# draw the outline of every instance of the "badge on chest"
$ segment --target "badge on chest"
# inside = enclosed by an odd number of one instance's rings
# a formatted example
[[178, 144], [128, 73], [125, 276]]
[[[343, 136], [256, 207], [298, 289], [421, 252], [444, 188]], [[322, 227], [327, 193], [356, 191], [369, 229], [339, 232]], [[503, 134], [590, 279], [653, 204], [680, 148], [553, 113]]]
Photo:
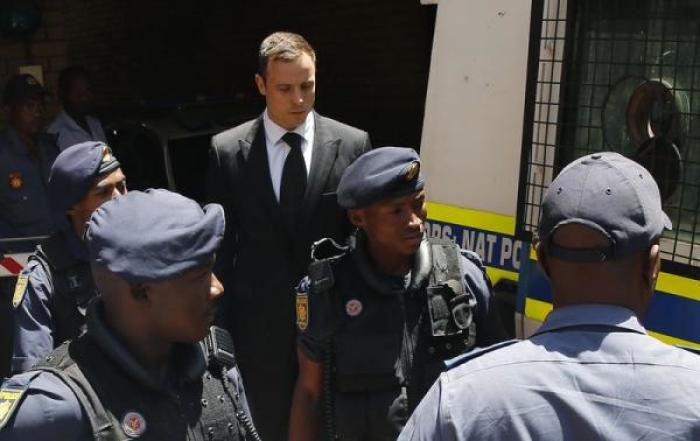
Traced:
[[355, 317], [361, 314], [363, 309], [363, 305], [361, 301], [357, 299], [352, 299], [347, 301], [345, 307], [346, 314], [351, 317]]
[[23, 188], [24, 182], [22, 176], [22, 174], [18, 172], [12, 172], [14, 173], [9, 173], [8, 177], [8, 181], [9, 187], [13, 190], [20, 190]]
[[126, 413], [122, 419], [122, 428], [124, 432], [128, 437], [132, 438], [137, 438], [144, 434], [146, 430], [146, 420], [139, 412], [131, 411]]

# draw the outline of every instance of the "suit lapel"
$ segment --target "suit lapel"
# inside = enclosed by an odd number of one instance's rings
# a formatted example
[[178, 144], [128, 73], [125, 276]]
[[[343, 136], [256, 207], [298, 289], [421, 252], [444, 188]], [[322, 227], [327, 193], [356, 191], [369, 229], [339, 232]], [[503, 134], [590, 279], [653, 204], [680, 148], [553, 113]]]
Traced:
[[304, 198], [302, 205], [302, 219], [303, 223], [308, 222], [320, 198], [323, 189], [328, 179], [329, 174], [332, 169], [336, 159], [340, 140], [330, 131], [324, 122], [324, 118], [314, 112], [315, 124], [314, 143], [311, 162], [311, 169], [308, 180]]
[[244, 160], [249, 164], [249, 178], [244, 181], [252, 183], [251, 188], [244, 190], [254, 192], [258, 194], [259, 200], [272, 217], [270, 219], [277, 219], [280, 215], [278, 203], [272, 186], [267, 155], [265, 133], [261, 116], [259, 117], [245, 138], [239, 140], [240, 150]]

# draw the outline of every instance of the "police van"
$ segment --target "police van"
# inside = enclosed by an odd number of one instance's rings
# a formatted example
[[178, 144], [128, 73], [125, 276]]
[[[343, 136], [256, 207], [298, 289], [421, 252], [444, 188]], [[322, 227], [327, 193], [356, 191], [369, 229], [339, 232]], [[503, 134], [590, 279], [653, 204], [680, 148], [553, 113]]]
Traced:
[[700, 1], [622, 0], [593, 1], [557, 0], [422, 0], [438, 5], [421, 148], [423, 168], [428, 180], [429, 235], [451, 239], [483, 256], [501, 304], [511, 307], [507, 324], [516, 336], [528, 337], [552, 309], [551, 288], [537, 264], [531, 246], [545, 189], [557, 173], [571, 161], [590, 152], [615, 150], [646, 165], [659, 184], [665, 208], [675, 227], [662, 238], [662, 271], [645, 325], [651, 334], [666, 342], [700, 349], [700, 31]]

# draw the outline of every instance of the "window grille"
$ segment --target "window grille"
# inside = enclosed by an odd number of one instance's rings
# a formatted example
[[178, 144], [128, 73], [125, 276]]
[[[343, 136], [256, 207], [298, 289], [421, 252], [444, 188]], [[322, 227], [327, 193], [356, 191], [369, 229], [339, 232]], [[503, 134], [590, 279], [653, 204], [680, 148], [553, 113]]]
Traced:
[[534, 0], [532, 20], [518, 210], [518, 235], [529, 240], [538, 223], [542, 198], [553, 177], [567, 164], [578, 157], [597, 151], [613, 150], [635, 159], [647, 167], [660, 185], [665, 209], [675, 227], [662, 238], [662, 254], [667, 268], [677, 268], [682, 272], [700, 273], [700, 2], [693, 0], [568, 0]]

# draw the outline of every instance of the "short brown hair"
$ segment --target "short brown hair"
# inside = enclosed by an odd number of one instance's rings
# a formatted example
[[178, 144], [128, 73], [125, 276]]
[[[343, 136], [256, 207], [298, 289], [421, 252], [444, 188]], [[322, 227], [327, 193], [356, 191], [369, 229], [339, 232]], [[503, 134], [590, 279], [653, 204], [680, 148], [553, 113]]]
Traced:
[[265, 77], [267, 67], [269, 60], [274, 60], [291, 61], [297, 59], [304, 52], [309, 55], [313, 62], [316, 63], [316, 55], [314, 50], [308, 42], [301, 35], [289, 32], [275, 32], [266, 37], [260, 45], [258, 61], [259, 61], [258, 72], [261, 76]]

